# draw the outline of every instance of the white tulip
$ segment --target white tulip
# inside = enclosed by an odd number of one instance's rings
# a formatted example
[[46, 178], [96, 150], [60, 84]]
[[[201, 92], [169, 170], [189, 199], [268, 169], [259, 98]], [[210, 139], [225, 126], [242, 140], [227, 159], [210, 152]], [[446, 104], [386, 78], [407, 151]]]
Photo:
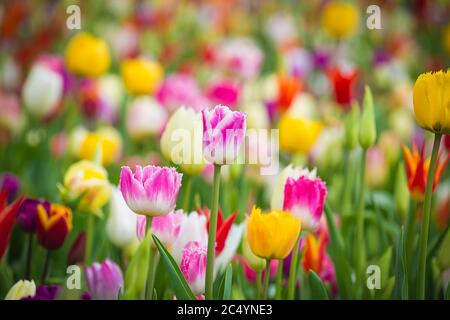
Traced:
[[126, 122], [126, 128], [129, 135], [136, 140], [140, 140], [155, 135], [160, 134], [167, 120], [168, 116], [167, 112], [154, 98], [147, 96], [143, 96], [134, 99], [128, 107]]
[[62, 97], [63, 93], [63, 79], [61, 75], [47, 67], [43, 65], [38, 64], [33, 66], [24, 84], [23, 91], [23, 98], [25, 105], [32, 115], [41, 118], [48, 116], [54, 111]]
[[112, 243], [123, 249], [127, 248], [137, 240], [136, 231], [137, 216], [134, 212], [130, 210], [123, 198], [122, 194], [118, 188], [114, 186], [112, 193], [110, 203], [110, 211], [106, 225], [107, 234]]

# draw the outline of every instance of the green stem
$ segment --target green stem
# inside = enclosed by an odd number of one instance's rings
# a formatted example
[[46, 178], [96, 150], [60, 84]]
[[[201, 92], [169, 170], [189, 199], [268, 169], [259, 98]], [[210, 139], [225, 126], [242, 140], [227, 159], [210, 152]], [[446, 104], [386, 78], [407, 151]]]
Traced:
[[419, 258], [418, 281], [418, 299], [424, 300], [425, 296], [425, 281], [426, 265], [427, 245], [429, 229], [431, 208], [432, 190], [434, 179], [438, 155], [441, 138], [441, 134], [436, 133], [434, 139], [433, 147], [427, 180], [425, 196], [423, 207], [421, 229], [419, 241]]
[[32, 253], [33, 237], [33, 233], [29, 231], [28, 238], [27, 257], [26, 264], [25, 279], [31, 279], [31, 271]]
[[342, 199], [341, 208], [341, 212], [339, 212], [343, 215], [347, 215], [351, 212], [352, 196], [353, 189], [354, 183], [354, 174], [353, 170], [350, 170], [350, 167], [352, 167], [352, 162], [353, 158], [351, 149], [348, 152], [347, 167], [345, 179], [344, 184], [344, 191]]
[[95, 216], [92, 214], [88, 214], [86, 224], [86, 244], [85, 261], [86, 265], [89, 265], [91, 261], [93, 237], [94, 237], [94, 232]]
[[[149, 268], [147, 276], [147, 280], [146, 297], [148, 300], [152, 300], [153, 296], [153, 292], [155, 276], [156, 267], [157, 263], [155, 260], [157, 259], [157, 255], [154, 249], [155, 248], [150, 247], [150, 255]], [[149, 216], [147, 216], [147, 223], [146, 221], [147, 233], [150, 234], [149, 240], [150, 238], [151, 240], [151, 231], [152, 221], [153, 217]]]
[[365, 166], [366, 162], [367, 150], [363, 149], [362, 157], [361, 162], [360, 185], [360, 190], [358, 204], [358, 209], [356, 213], [356, 225], [355, 242], [356, 255], [355, 259], [356, 271], [356, 281], [358, 290], [362, 290], [365, 261], [364, 234], [364, 220], [365, 198], [366, 187], [365, 176]]
[[268, 290], [270, 275], [270, 273], [271, 259], [267, 259], [266, 262], [266, 267], [264, 277], [263, 292], [262, 299], [267, 300], [268, 294]]
[[50, 260], [50, 250], [47, 250], [45, 258], [44, 267], [41, 277], [41, 284], [45, 284], [45, 283], [47, 276], [49, 268]]
[[191, 192], [193, 180], [193, 177], [188, 175], [185, 175], [187, 181], [186, 186], [186, 188], [184, 194], [182, 208], [186, 211], [184, 212], [189, 212], [190, 200], [191, 196]]
[[276, 300], [281, 300], [282, 296], [282, 288], [283, 270], [283, 261], [281, 258], [279, 261], [278, 259], [278, 264], [276, 280]]
[[262, 273], [262, 269], [261, 269], [257, 271], [256, 286], [256, 300], [259, 300], [261, 297], [261, 291]]
[[297, 266], [298, 254], [300, 239], [300, 235], [299, 235], [295, 244], [292, 255], [290, 269], [288, 284], [288, 290], [287, 299], [289, 300], [293, 300], [294, 298], [295, 293], [295, 289], [297, 273]]
[[216, 238], [217, 221], [218, 211], [219, 197], [220, 177], [221, 165], [217, 164], [214, 164], [214, 173], [213, 188], [211, 210], [209, 225], [208, 241], [207, 260], [206, 272], [205, 283], [205, 298], [209, 300], [213, 299], [213, 289], [214, 267], [215, 246]]

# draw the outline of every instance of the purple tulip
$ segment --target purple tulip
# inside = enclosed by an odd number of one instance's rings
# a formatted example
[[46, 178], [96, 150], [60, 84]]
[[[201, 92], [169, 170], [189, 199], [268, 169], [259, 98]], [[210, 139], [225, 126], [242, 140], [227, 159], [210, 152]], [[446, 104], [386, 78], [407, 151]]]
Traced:
[[39, 204], [43, 206], [47, 213], [50, 211], [50, 202], [44, 200], [40, 200], [29, 198], [27, 198], [21, 206], [17, 215], [16, 222], [24, 232], [35, 232], [37, 227], [37, 208]]
[[119, 291], [123, 288], [123, 275], [119, 266], [109, 259], [107, 259], [100, 264], [95, 262], [92, 266], [85, 268], [86, 286], [87, 284], [88, 293], [92, 300], [118, 300]]
[[31, 297], [32, 296], [22, 299], [23, 300], [56, 300], [57, 297], [61, 289], [61, 287], [57, 285], [41, 285], [36, 289], [36, 293], [35, 295]]
[[15, 199], [19, 191], [20, 187], [20, 181], [18, 177], [11, 173], [6, 173], [1, 176], [0, 181], [0, 190], [6, 189], [8, 193], [8, 202], [12, 202], [13, 199]]

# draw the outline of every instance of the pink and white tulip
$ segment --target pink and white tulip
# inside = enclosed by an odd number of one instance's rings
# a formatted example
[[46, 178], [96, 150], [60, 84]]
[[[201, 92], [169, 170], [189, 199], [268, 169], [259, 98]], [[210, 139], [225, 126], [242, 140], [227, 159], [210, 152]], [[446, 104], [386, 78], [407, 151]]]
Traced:
[[203, 125], [203, 149], [204, 157], [209, 161], [215, 164], [228, 164], [233, 163], [237, 156], [244, 139], [246, 127], [246, 114], [236, 111], [231, 111], [227, 106], [217, 105], [214, 109], [210, 110], [206, 109], [202, 111]]
[[207, 245], [208, 238], [207, 225], [207, 220], [205, 215], [201, 215], [196, 212], [192, 212], [184, 218], [181, 224], [179, 234], [177, 238], [172, 247], [172, 255], [178, 264], [182, 261], [183, 251], [187, 243], [192, 242], [198, 242], [205, 246]]
[[207, 246], [203, 245], [196, 241], [187, 243], [183, 250], [183, 254], [180, 269], [184, 276], [192, 291], [196, 295], [204, 294], [205, 288], [206, 262], [207, 258]]
[[182, 174], [178, 173], [174, 168], [161, 167], [150, 165], [145, 167], [137, 166], [134, 174], [128, 166], [122, 167], [120, 177], [120, 189], [127, 205], [135, 213], [148, 216], [159, 216], [166, 215], [175, 208], [179, 190], [181, 186]]
[[284, 197], [283, 210], [289, 210], [295, 217], [299, 217], [301, 220], [303, 229], [313, 231], [318, 225], [322, 216], [325, 199], [327, 192], [324, 182], [319, 178], [312, 179], [305, 176], [301, 176], [297, 179], [291, 178], [287, 179], [284, 189]]
[[[152, 234], [155, 234], [158, 238], [164, 245], [167, 248], [171, 248], [174, 243], [177, 239], [180, 233], [181, 225], [184, 220], [187, 216], [183, 212], [182, 210], [171, 211], [168, 215], [156, 217], [152, 219], [152, 229], [151, 227]], [[146, 216], [139, 215], [137, 220], [136, 231], [138, 239], [141, 241], [145, 238], [145, 234], [147, 220]]]

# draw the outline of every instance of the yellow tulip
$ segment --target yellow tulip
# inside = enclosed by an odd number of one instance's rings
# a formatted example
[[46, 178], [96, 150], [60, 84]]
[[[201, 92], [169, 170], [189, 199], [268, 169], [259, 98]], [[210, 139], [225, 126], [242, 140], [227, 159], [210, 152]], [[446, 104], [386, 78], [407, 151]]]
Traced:
[[102, 165], [108, 165], [116, 161], [120, 158], [122, 147], [122, 140], [120, 135], [116, 129], [112, 127], [103, 127], [94, 132], [87, 132], [84, 137], [81, 141], [81, 145], [79, 151], [79, 158], [87, 160], [93, 160], [96, 153], [98, 147], [100, 147], [102, 152]]
[[36, 288], [35, 284], [33, 280], [30, 281], [26, 280], [20, 280], [10, 289], [5, 298], [5, 300], [20, 300], [25, 297], [34, 296], [36, 292]]
[[264, 214], [261, 213], [261, 209], [253, 207], [252, 211], [247, 223], [247, 232], [249, 244], [252, 251], [258, 257], [269, 260], [272, 259], [282, 259], [286, 258], [293, 248], [299, 235], [301, 227], [300, 219], [296, 218], [289, 213], [289, 211], [281, 211], [277, 210]]
[[108, 45], [105, 40], [98, 38], [87, 32], [81, 32], [76, 35], [70, 40], [65, 53], [65, 57], [67, 68], [74, 73], [81, 76], [89, 76], [96, 77], [101, 75], [109, 69], [111, 61]]
[[322, 123], [320, 121], [310, 120], [302, 118], [295, 118], [285, 113], [281, 119], [279, 124], [280, 144], [281, 149], [288, 152], [297, 152], [307, 154], [311, 150], [320, 134], [323, 127]]
[[359, 20], [359, 16], [358, 12], [356, 8], [353, 4], [337, 1], [333, 1], [326, 5], [323, 12], [322, 17], [322, 24], [327, 33], [336, 38], [345, 38], [349, 36], [356, 30]]
[[432, 132], [439, 134], [450, 134], [450, 69], [445, 72], [441, 71], [424, 73], [419, 76], [415, 83], [413, 91], [414, 112], [415, 114], [416, 120], [421, 127]]
[[163, 78], [163, 67], [157, 62], [140, 57], [138, 58], [133, 58], [123, 61], [121, 65], [121, 73], [125, 86], [130, 93], [135, 95], [146, 94], [152, 94], [156, 90]]
[[103, 216], [101, 209], [109, 200], [111, 192], [111, 187], [108, 181], [108, 176], [106, 170], [96, 163], [86, 160], [82, 160], [72, 165], [71, 165], [65, 174], [64, 179], [64, 187], [65, 189], [62, 195], [65, 200], [72, 201], [78, 200], [78, 209], [85, 212], [92, 213], [99, 216]]

